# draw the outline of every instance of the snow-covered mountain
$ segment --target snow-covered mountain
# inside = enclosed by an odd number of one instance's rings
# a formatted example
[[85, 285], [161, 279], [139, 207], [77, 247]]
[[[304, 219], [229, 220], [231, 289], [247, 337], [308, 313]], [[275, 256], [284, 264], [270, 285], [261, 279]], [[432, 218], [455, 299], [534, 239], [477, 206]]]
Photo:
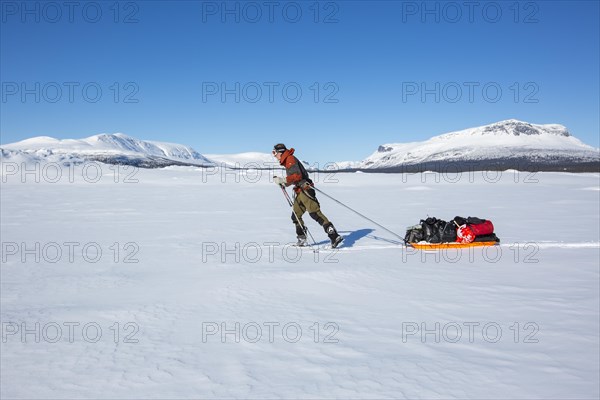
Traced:
[[383, 144], [373, 154], [361, 162], [342, 164], [354, 169], [377, 170], [389, 172], [398, 171], [412, 172], [428, 170], [445, 171], [465, 170], [471, 168], [481, 169], [554, 170], [583, 171], [598, 171], [600, 163], [600, 150], [585, 144], [570, 134], [565, 126], [554, 124], [538, 125], [512, 119], [484, 126], [443, 134], [422, 142]]
[[159, 167], [171, 165], [214, 165], [211, 161], [189, 146], [178, 144], [140, 140], [121, 133], [101, 134], [82, 139], [65, 139], [61, 140], [45, 136], [37, 137], [6, 145], [2, 145], [1, 154], [2, 158], [14, 161], [35, 161], [70, 162], [99, 161], [111, 164], [125, 164], [143, 167]]
[[[101, 134], [82, 139], [58, 139], [46, 136], [40, 136], [13, 143], [0, 146], [0, 157], [5, 161], [32, 163], [41, 161], [78, 164], [87, 161], [98, 161], [110, 164], [132, 165], [147, 168], [154, 168], [175, 165], [210, 166], [244, 169], [277, 169], [281, 168], [278, 162], [270, 153], [252, 152], [233, 154], [212, 154], [204, 155], [199, 153], [191, 147], [180, 144], [140, 140], [121, 133]], [[311, 164], [305, 162], [307, 167]]]
[[[243, 152], [245, 153], [231, 154], [204, 154], [204, 156], [216, 165], [222, 167], [237, 169], [281, 169], [283, 168], [271, 153], [251, 152]], [[308, 171], [317, 171], [316, 167], [306, 160], [301, 160]]]
[[279, 168], [279, 164], [272, 154], [268, 153], [254, 152], [244, 152], [246, 153], [232, 154], [205, 154], [205, 157], [212, 161], [214, 164], [231, 168], [267, 168], [265, 169], [274, 168]]
[[[443, 134], [422, 142], [384, 144], [363, 161], [337, 163], [337, 170], [362, 170], [372, 172], [418, 172], [427, 171], [450, 172], [470, 170], [503, 170], [507, 169], [545, 171], [600, 172], [600, 150], [585, 144], [570, 134], [566, 127], [555, 124], [537, 125], [512, 119], [484, 126]], [[154, 168], [172, 165], [223, 166], [230, 168], [280, 168], [270, 153], [251, 152], [235, 154], [219, 154], [202, 155], [191, 147], [179, 144], [140, 140], [120, 133], [95, 135], [84, 139], [56, 139], [44, 136], [0, 146], [0, 157], [5, 161], [27, 162], [46, 161], [69, 163], [79, 163], [85, 161], [98, 161], [111, 164], [123, 164], [149, 168]], [[303, 160], [307, 169], [311, 170], [311, 164]]]

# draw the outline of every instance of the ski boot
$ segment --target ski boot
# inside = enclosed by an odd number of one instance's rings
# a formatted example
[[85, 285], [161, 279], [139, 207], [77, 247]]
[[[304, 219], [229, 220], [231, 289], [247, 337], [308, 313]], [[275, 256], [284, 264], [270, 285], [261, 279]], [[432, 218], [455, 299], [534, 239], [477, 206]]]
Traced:
[[331, 247], [333, 248], [337, 248], [341, 243], [343, 241], [343, 237], [339, 235], [333, 225], [333, 224], [330, 223], [326, 225], [328, 226], [324, 226], [326, 232], [331, 242]]
[[295, 224], [296, 231], [297, 237], [297, 241], [296, 246], [303, 247], [308, 246], [306, 232], [306, 228], [299, 225], [300, 224]]
[[296, 246], [301, 247], [305, 247], [308, 245], [306, 236], [298, 236]]

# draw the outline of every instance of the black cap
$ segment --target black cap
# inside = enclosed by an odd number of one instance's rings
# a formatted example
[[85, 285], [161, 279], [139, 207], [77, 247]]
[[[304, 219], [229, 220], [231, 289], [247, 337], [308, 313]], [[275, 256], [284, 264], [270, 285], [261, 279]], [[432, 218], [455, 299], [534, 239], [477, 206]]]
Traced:
[[286, 147], [283, 143], [279, 143], [274, 146], [274, 150], [275, 152], [284, 153], [287, 149]]

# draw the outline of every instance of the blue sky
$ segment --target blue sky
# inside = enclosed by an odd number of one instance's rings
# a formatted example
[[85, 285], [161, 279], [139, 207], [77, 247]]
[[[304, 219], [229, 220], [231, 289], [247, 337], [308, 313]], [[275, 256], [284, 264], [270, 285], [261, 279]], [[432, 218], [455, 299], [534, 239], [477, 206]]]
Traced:
[[374, 151], [379, 144], [423, 140], [441, 133], [513, 118], [536, 123], [561, 123], [586, 143], [599, 147], [600, 10], [598, 1], [477, 2], [471, 7], [462, 2], [350, 1], [324, 2], [226, 2], [203, 2], [197, 1], [79, 2], [71, 9], [62, 2], [55, 3], [2, 1], [0, 72], [2, 84], [0, 143], [8, 143], [39, 135], [76, 139], [100, 133], [122, 132], [141, 139], [168, 141], [191, 145], [201, 153], [268, 152], [277, 141], [296, 147], [303, 159], [319, 162], [362, 159]]

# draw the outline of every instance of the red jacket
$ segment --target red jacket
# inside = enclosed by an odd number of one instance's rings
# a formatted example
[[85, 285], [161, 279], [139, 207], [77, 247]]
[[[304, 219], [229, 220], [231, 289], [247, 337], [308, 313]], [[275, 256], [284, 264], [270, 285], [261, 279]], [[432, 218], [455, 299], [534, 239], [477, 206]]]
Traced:
[[280, 159], [280, 164], [286, 168], [286, 186], [295, 185], [294, 191], [298, 193], [305, 184], [312, 185], [312, 181], [310, 179], [306, 170], [299, 160], [293, 155], [295, 150], [292, 147], [283, 153]]

